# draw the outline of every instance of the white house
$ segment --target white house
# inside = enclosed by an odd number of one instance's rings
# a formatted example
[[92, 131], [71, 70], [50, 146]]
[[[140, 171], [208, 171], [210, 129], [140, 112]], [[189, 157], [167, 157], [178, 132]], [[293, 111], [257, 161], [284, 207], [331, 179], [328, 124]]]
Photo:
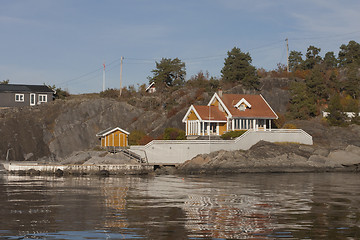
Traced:
[[185, 123], [186, 135], [221, 135], [228, 131], [245, 130], [252, 129], [256, 131], [265, 131], [271, 128], [271, 120], [279, 118], [262, 95], [236, 94], [223, 94], [220, 90], [219, 94], [215, 93], [209, 102], [206, 106], [192, 105], [189, 108], [182, 121]]

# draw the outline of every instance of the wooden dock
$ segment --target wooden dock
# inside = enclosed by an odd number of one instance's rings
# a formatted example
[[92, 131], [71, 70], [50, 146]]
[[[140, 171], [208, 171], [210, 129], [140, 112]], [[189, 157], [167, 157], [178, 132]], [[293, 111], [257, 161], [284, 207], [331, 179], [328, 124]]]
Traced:
[[23, 162], [3, 162], [2, 164], [6, 172], [13, 174], [35, 174], [40, 175], [44, 174], [65, 175], [137, 175], [146, 174], [150, 173], [154, 171], [154, 166], [146, 164], [105, 164], [83, 165], [78, 165], [74, 164], [70, 165], [44, 164], [39, 164], [35, 162], [31, 163]]

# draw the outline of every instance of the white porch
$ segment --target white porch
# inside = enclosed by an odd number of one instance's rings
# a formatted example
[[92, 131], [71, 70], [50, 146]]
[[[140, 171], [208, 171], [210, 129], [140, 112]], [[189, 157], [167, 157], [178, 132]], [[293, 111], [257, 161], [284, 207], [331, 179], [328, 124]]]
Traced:
[[227, 131], [246, 130], [253, 129], [251, 130], [258, 131], [264, 131], [271, 130], [271, 119], [247, 119], [236, 118], [232, 119], [228, 119], [227, 130]]
[[219, 126], [220, 126], [219, 122], [206, 121], [192, 120], [188, 120], [186, 123], [186, 134], [187, 136], [192, 135], [201, 136], [216, 135], [220, 135], [220, 130]]
[[[246, 130], [250, 129], [256, 131], [267, 131], [271, 130], [271, 119], [244, 119], [236, 118], [234, 119], [228, 119], [226, 126], [226, 131]], [[220, 123], [226, 123], [224, 122], [207, 121], [193, 120], [187, 120], [185, 128], [187, 136], [201, 136], [216, 135], [220, 135]]]

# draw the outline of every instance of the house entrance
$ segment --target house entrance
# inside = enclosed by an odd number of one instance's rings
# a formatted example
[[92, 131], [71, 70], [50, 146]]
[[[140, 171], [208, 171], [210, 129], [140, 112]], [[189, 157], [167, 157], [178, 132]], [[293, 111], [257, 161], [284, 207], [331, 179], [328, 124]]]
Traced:
[[204, 124], [205, 131], [205, 135], [209, 135], [210, 132], [210, 135], [216, 135], [217, 133], [217, 123], [210, 123], [210, 124], [206, 122]]
[[210, 133], [211, 135], [215, 135], [216, 133], [217, 123], [210, 123]]
[[263, 119], [259, 119], [258, 122], [258, 130], [265, 130], [265, 120]]
[[36, 94], [32, 93], [30, 95], [30, 105], [32, 106], [36, 104], [35, 95]]

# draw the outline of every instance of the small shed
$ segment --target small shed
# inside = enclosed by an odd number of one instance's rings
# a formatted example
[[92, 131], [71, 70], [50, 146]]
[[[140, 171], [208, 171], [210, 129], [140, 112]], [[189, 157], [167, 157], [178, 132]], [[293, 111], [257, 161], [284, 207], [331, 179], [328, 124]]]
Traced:
[[128, 145], [128, 137], [130, 133], [118, 127], [112, 128], [114, 127], [111, 127], [96, 134], [96, 135], [101, 141], [101, 147], [127, 147]]

